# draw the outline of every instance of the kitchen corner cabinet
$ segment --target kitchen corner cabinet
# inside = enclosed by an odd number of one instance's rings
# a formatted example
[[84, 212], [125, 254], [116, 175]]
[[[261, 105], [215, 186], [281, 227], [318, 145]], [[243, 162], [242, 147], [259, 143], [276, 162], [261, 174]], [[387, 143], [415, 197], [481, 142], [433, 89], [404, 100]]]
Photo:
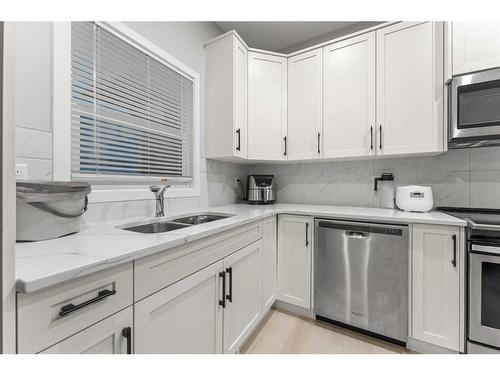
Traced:
[[313, 221], [312, 217], [292, 215], [280, 215], [278, 221], [278, 231], [279, 235], [278, 246], [278, 300], [292, 304], [305, 309], [311, 309], [311, 283], [312, 277]]
[[286, 160], [287, 154], [287, 58], [271, 54], [252, 52], [248, 52], [248, 159], [259, 160]]
[[444, 151], [444, 106], [443, 99], [444, 93], [443, 76], [444, 48], [443, 44], [444, 32], [442, 22], [401, 22], [376, 31], [377, 43], [377, 154], [385, 156], [407, 154], [436, 153]]
[[461, 270], [464, 266], [463, 241], [460, 231], [458, 227], [413, 224], [411, 264], [411, 317], [410, 336], [418, 340], [455, 351], [463, 351], [463, 330], [461, 326], [463, 322], [463, 286]]
[[277, 284], [277, 220], [276, 216], [274, 216], [263, 220], [262, 229], [262, 287], [263, 313], [265, 314], [269, 310], [276, 300]]
[[64, 340], [39, 353], [41, 354], [133, 354], [133, 337], [134, 333], [133, 326], [133, 307], [128, 308], [111, 316], [96, 324]]
[[323, 47], [323, 83], [323, 111], [324, 115], [323, 134], [323, 158], [369, 156], [375, 154], [375, 134], [376, 130], [375, 107], [375, 32], [371, 32]]
[[305, 160], [317, 159], [321, 158], [322, 106], [322, 48], [313, 50], [288, 58], [288, 115], [287, 146], [288, 160]]
[[205, 68], [206, 86], [205, 90], [206, 128], [205, 134], [206, 142], [206, 157], [214, 159], [234, 160], [247, 158], [247, 96], [248, 54], [246, 46], [232, 33], [206, 45], [205, 50]]
[[452, 22], [452, 65], [453, 75], [458, 75], [471, 72], [493, 68], [500, 67], [500, 22]]

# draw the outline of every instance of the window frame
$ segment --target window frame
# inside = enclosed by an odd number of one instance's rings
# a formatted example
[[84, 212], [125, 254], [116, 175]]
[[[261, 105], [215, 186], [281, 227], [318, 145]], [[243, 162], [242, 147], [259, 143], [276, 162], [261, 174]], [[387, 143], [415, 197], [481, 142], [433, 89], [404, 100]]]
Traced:
[[[71, 22], [53, 22], [53, 61], [52, 65], [53, 99], [53, 179], [57, 181], [72, 181], [71, 166]], [[109, 32], [159, 61], [175, 71], [193, 81], [193, 178], [177, 177], [166, 178], [171, 187], [168, 191], [168, 198], [187, 197], [195, 197], [200, 196], [200, 75], [195, 71], [168, 53], [121, 22], [94, 22], [100, 27]], [[90, 175], [86, 179], [92, 184], [92, 192], [89, 196], [90, 202], [104, 202], [152, 199], [152, 194], [149, 189], [150, 185], [161, 184], [162, 180], [158, 178], [146, 178], [138, 184], [133, 176], [129, 179], [119, 176], [115, 179], [110, 180]]]

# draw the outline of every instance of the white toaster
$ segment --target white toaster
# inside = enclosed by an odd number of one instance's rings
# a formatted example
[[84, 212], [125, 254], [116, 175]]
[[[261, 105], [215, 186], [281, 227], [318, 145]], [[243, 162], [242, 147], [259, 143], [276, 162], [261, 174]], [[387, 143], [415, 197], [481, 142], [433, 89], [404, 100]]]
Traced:
[[404, 211], [421, 212], [427, 212], [432, 209], [434, 204], [433, 200], [433, 196], [431, 187], [425, 186], [421, 186], [411, 185], [409, 186], [398, 186], [396, 190], [396, 204], [399, 209]]

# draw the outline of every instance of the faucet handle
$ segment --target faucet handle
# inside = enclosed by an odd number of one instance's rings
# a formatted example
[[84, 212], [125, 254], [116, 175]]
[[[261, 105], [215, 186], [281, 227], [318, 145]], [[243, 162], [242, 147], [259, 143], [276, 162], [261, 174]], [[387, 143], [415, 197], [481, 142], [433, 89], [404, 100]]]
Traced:
[[150, 191], [154, 193], [158, 193], [160, 191], [160, 187], [156, 185], [152, 185], [154, 186], [150, 186]]

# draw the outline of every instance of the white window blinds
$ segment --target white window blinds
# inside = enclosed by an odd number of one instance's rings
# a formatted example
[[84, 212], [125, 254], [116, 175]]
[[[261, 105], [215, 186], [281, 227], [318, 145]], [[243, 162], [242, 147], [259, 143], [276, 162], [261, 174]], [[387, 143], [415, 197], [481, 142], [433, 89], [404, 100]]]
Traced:
[[92, 22], [72, 22], [72, 122], [72, 175], [78, 177], [96, 176], [105, 179], [128, 179], [132, 180], [171, 177], [191, 178], [193, 174], [193, 101], [194, 85], [192, 80]]

